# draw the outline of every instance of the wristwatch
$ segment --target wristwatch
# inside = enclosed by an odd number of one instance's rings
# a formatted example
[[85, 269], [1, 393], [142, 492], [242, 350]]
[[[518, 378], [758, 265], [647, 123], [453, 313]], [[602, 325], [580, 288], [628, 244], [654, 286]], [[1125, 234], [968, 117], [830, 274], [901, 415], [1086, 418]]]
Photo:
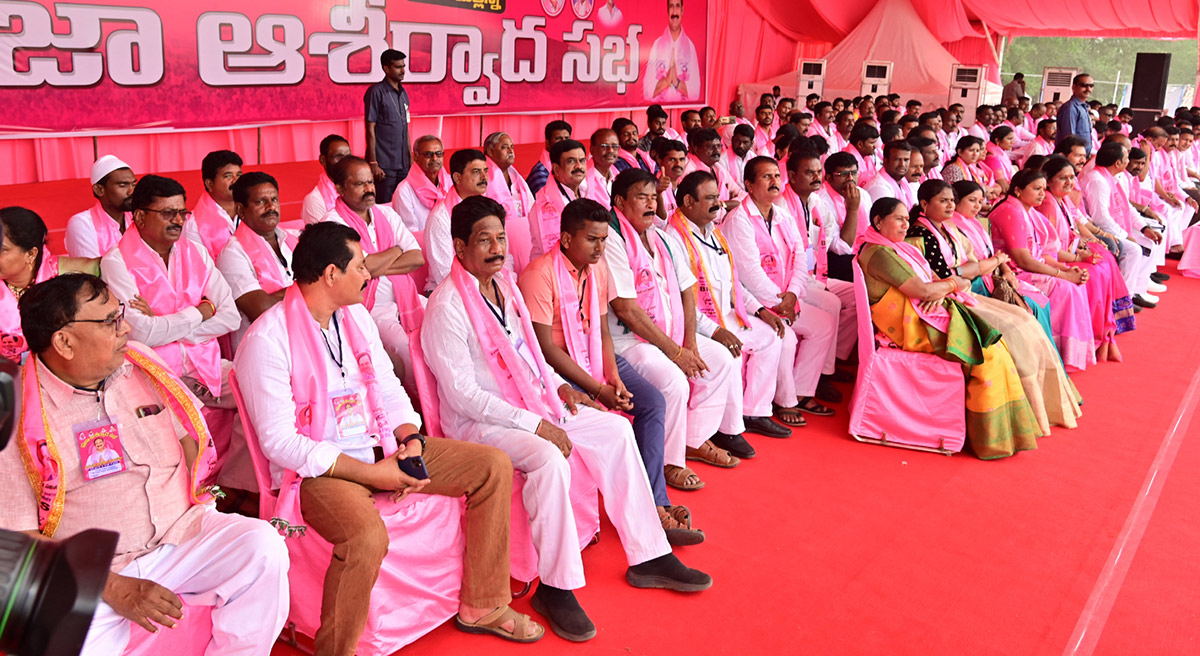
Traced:
[[410, 441], [416, 440], [420, 442], [422, 447], [422, 451], [424, 451], [426, 444], [426, 439], [421, 433], [415, 432], [407, 436], [400, 441], [400, 446], [405, 447]]

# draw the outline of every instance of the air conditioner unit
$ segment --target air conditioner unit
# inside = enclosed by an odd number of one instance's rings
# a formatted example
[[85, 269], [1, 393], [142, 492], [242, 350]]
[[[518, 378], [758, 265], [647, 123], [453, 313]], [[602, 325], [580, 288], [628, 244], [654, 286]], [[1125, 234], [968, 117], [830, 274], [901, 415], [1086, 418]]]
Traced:
[[806, 96], [813, 93], [823, 96], [823, 91], [826, 68], [826, 60], [807, 60], [803, 59], [799, 61], [797, 72], [797, 103], [802, 106]]
[[1044, 67], [1040, 102], [1062, 102], [1068, 100], [1072, 95], [1072, 80], [1081, 71], [1072, 68], [1050, 67]]
[[890, 93], [890, 86], [892, 78], [893, 63], [886, 61], [864, 61], [862, 72], [862, 82], [860, 95], [869, 95], [876, 96]]
[[986, 86], [987, 72], [987, 66], [977, 66], [953, 64], [951, 82], [947, 106], [957, 103], [963, 105], [965, 111], [963, 122], [968, 125], [974, 122], [974, 116], [976, 107], [981, 104], [983, 91]]

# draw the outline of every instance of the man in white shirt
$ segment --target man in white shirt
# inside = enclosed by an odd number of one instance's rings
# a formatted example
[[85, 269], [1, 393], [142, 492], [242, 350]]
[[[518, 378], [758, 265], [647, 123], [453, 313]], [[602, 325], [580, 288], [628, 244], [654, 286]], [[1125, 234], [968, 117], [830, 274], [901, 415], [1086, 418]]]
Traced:
[[834, 124], [836, 113], [831, 103], [827, 101], [820, 101], [813, 108], [814, 120], [810, 125], [807, 137], [820, 136], [826, 141], [832, 151], [838, 142], [835, 136], [836, 128]]
[[688, 134], [689, 153], [683, 175], [699, 170], [709, 173], [718, 181], [722, 211], [718, 221], [723, 217], [725, 212], [735, 208], [744, 192], [741, 185], [734, 182], [727, 168], [727, 163], [722, 156], [723, 146], [718, 132], [713, 129], [701, 128]]
[[429, 214], [436, 203], [443, 199], [452, 184], [449, 174], [444, 170], [444, 148], [440, 139], [433, 135], [426, 135], [419, 138], [413, 146], [413, 154], [416, 165], [410, 169], [407, 176], [397, 187], [390, 206], [402, 220], [406, 228], [413, 232], [424, 231]]
[[1033, 156], [1048, 156], [1054, 152], [1057, 130], [1057, 119], [1050, 118], [1041, 120], [1037, 125], [1037, 132], [1035, 138], [1028, 143], [1020, 153], [1017, 159], [1019, 165], [1023, 167], [1026, 161]]
[[858, 176], [858, 166], [856, 160], [847, 153], [835, 153], [827, 158], [824, 164], [825, 180], [817, 195], [815, 206], [821, 214], [829, 253], [829, 277], [852, 282], [850, 260], [854, 255], [852, 247], [859, 233], [869, 227], [868, 213], [872, 202], [870, 195], [856, 184]]
[[853, 127], [848, 137], [848, 144], [841, 150], [854, 157], [858, 165], [858, 175], [857, 186], [866, 187], [879, 173], [880, 163], [876, 150], [879, 139], [879, 132], [874, 126], [864, 123], [859, 123]]
[[649, 102], [676, 102], [694, 100], [701, 98], [702, 76], [701, 65], [695, 46], [682, 29], [683, 0], [667, 0], [668, 25], [664, 33], [655, 40], [649, 54], [643, 76], [644, 98]]
[[131, 221], [132, 198], [136, 177], [130, 167], [113, 155], [105, 155], [97, 160], [91, 168], [90, 177], [92, 192], [96, 199], [92, 207], [74, 215], [68, 220], [65, 238], [67, 254], [72, 257], [99, 258], [117, 243]]
[[233, 218], [235, 211], [231, 188], [242, 173], [243, 160], [237, 153], [227, 150], [209, 152], [202, 161], [201, 172], [205, 190], [194, 206], [191, 218], [184, 226], [184, 236], [205, 248], [213, 261], [229, 241], [236, 227]]
[[872, 179], [864, 188], [874, 201], [884, 197], [901, 199], [907, 209], [911, 209], [916, 203], [915, 191], [908, 183], [907, 178], [913, 147], [906, 142], [897, 140], [889, 143], [884, 147], [884, 156], [883, 171]]
[[619, 153], [621, 149], [616, 131], [602, 126], [592, 134], [589, 143], [590, 149], [585, 176], [588, 189], [588, 197], [609, 209], [611, 204], [611, 192], [613, 181], [620, 170], [614, 165], [620, 160]]
[[585, 584], [571, 502], [569, 457], [579, 458], [597, 482], [608, 515], [618, 533], [629, 564], [625, 579], [636, 587], [663, 587], [679, 591], [700, 591], [712, 585], [709, 575], [685, 567], [672, 553], [662, 528], [629, 422], [623, 418], [597, 409], [589, 398], [552, 373], [541, 354], [519, 289], [505, 269], [504, 208], [487, 197], [472, 197], [457, 205], [451, 217], [456, 259], [451, 276], [433, 292], [420, 336], [439, 390], [442, 430], [468, 441], [495, 446], [508, 453], [515, 468], [527, 475], [523, 496], [539, 558], [540, 584], [532, 599], [535, 610], [546, 616], [557, 635], [576, 641], [591, 639], [596, 629], [571, 592]]
[[709, 338], [726, 347], [735, 359], [740, 361], [743, 374], [743, 408], [746, 430], [771, 437], [787, 437], [791, 433], [771, 420], [773, 402], [786, 407], [794, 405], [796, 395], [789, 376], [779, 385], [779, 362], [783, 352], [786, 327], [782, 319], [763, 305], [738, 279], [731, 248], [715, 222], [721, 211], [716, 178], [707, 172], [699, 171], [685, 176], [677, 191], [678, 212], [669, 221], [668, 233], [673, 252], [685, 257], [697, 281], [695, 288], [697, 333]]
[[[421, 421], [395, 375], [372, 321], [361, 301], [370, 275], [357, 233], [345, 226], [321, 222], [307, 227], [296, 248], [296, 283], [285, 300], [266, 311], [250, 330], [236, 361], [245, 407], [271, 471], [272, 486], [281, 492], [275, 516], [306, 524], [334, 547], [325, 579], [320, 626], [315, 637], [316, 653], [352, 655], [367, 622], [372, 592], [383, 559], [388, 556], [388, 522], [394, 513], [380, 513], [411, 492], [466, 498], [464, 571], [456, 627], [472, 633], [490, 633], [509, 640], [532, 643], [544, 634], [543, 628], [509, 608], [509, 531], [512, 469], [507, 457], [496, 449], [418, 433]], [[400, 470], [401, 461], [421, 457], [429, 476], [421, 480]], [[333, 411], [317, 412], [316, 405], [331, 404]], [[310, 417], [308, 424], [297, 426], [300, 415]]]
[[535, 198], [526, 181], [515, 168], [515, 149], [513, 141], [506, 132], [493, 132], [484, 140], [484, 152], [487, 157], [488, 181], [487, 196], [500, 203], [507, 212], [506, 229], [514, 271], [521, 273], [529, 261], [531, 242], [528, 214], [532, 211]]
[[676, 209], [675, 193], [676, 187], [682, 179], [687, 163], [687, 147], [683, 142], [675, 140], [661, 141], [659, 150], [654, 153], [658, 167], [656, 190], [657, 198], [655, 209], [658, 218], [654, 221], [656, 226], [662, 228], [666, 226], [666, 222]]
[[801, 413], [827, 417], [834, 412], [814, 399], [823, 370], [833, 373], [837, 328], [837, 312], [832, 314], [802, 301], [812, 291], [804, 240], [798, 232], [797, 222], [779, 200], [783, 187], [778, 165], [772, 158], [760, 157], [748, 162], [746, 174], [747, 201], [729, 216], [722, 227], [729, 238], [740, 280], [755, 297], [773, 302], [769, 309], [790, 324], [790, 335], [784, 336], [784, 348], [778, 372], [781, 382], [791, 376], [796, 402], [776, 404], [778, 416], [789, 425], [805, 425]]
[[623, 15], [620, 9], [615, 6], [615, 0], [608, 0], [596, 10], [598, 19], [603, 26], [612, 27], [620, 25], [623, 19]]
[[748, 124], [739, 124], [734, 128], [730, 146], [731, 153], [727, 160], [730, 176], [744, 193], [744, 170], [746, 163], [757, 155], [752, 149], [754, 142], [754, 131], [752, 126]]
[[529, 216], [531, 239], [530, 261], [552, 250], [558, 241], [561, 210], [572, 200], [588, 196], [588, 186], [586, 181], [587, 163], [587, 154], [583, 144], [571, 138], [554, 143], [550, 148], [551, 174], [546, 184], [536, 193], [534, 206]]
[[616, 220], [606, 242], [605, 259], [609, 272], [610, 332], [616, 352], [630, 362], [639, 373], [662, 391], [670, 407], [687, 411], [668, 414], [665, 461], [668, 466], [684, 467], [688, 458], [727, 468], [735, 466], [740, 458], [754, 457], [755, 452], [741, 435], [745, 430], [740, 368], [728, 348], [696, 332], [695, 296], [692, 289], [697, 282], [683, 253], [672, 253], [665, 232], [655, 226], [655, 178], [643, 171], [630, 169], [617, 177], [613, 200]]
[[178, 181], [148, 174], [139, 181], [133, 196], [133, 223], [117, 245], [101, 259], [101, 273], [113, 294], [130, 309], [125, 318], [131, 326], [131, 338], [155, 349], [175, 374], [181, 377], [206, 405], [232, 409], [232, 399], [227, 390], [228, 362], [222, 360], [216, 339], [237, 329], [241, 320], [230, 288], [203, 246], [181, 238], [188, 215], [185, 192]]
[[301, 218], [305, 224], [311, 224], [321, 220], [328, 212], [332, 210], [337, 197], [337, 193], [329, 174], [340, 160], [352, 153], [347, 139], [339, 135], [331, 134], [321, 140], [319, 147], [319, 162], [322, 170], [315, 187], [303, 200], [301, 212]]
[[453, 207], [467, 197], [484, 195], [488, 188], [488, 175], [486, 159], [482, 152], [472, 149], [461, 149], [451, 156], [449, 168], [453, 185], [444, 198], [436, 204], [430, 214], [424, 235], [423, 251], [428, 265], [428, 275], [424, 291], [430, 292], [448, 276], [454, 256], [452, 239], [450, 235], [451, 214]]

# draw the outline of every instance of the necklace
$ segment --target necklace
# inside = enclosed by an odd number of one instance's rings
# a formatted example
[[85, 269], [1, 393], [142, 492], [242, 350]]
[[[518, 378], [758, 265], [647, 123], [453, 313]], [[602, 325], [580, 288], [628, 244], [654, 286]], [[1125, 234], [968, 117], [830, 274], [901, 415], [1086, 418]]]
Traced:
[[27, 285], [23, 287], [18, 287], [6, 280], [5, 283], [15, 299], [19, 300], [23, 295], [27, 291], [31, 285]]

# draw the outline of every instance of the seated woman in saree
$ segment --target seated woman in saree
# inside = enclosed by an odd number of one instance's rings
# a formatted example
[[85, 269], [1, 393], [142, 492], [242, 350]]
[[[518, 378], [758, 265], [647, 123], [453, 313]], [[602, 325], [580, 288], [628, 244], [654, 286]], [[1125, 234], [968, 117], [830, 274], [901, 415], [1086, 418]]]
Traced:
[[960, 277], [937, 278], [918, 250], [904, 241], [909, 225], [909, 212], [898, 199], [884, 198], [875, 202], [870, 213], [870, 227], [859, 234], [857, 259], [866, 285], [872, 320], [881, 340], [904, 350], [931, 354], [963, 365], [966, 378], [965, 406], [967, 441], [977, 457], [985, 460], [1011, 456], [1018, 451], [1036, 448], [1036, 439], [1043, 435], [1023, 388], [1012, 358], [999, 332], [971, 310], [979, 301], [967, 292], [971, 283]]
[[989, 206], [1003, 195], [1000, 186], [996, 183], [994, 175], [990, 168], [983, 164], [984, 143], [982, 139], [972, 136], [965, 136], [960, 138], [955, 147], [955, 154], [942, 169], [942, 178], [947, 182], [952, 183], [963, 180], [971, 180], [979, 184], [985, 191], [985, 196]]
[[995, 128], [990, 134], [990, 139], [986, 146], [984, 164], [992, 171], [1002, 193], [1006, 192], [1016, 168], [1010, 157], [1016, 139], [1016, 135], [1012, 128], [1004, 124]]
[[[977, 302], [970, 310], [1001, 332], [1017, 369], [1023, 388], [1043, 433], [1048, 434], [1052, 425], [1074, 428], [1080, 415], [1077, 392], [1063, 369], [1053, 342], [1036, 319], [1023, 307], [967, 291]], [[917, 248], [935, 276], [945, 279], [960, 276], [971, 281], [993, 278], [996, 271], [1009, 260], [1003, 252], [978, 259], [971, 239], [956, 224], [954, 218], [956, 204], [952, 186], [942, 180], [931, 180], [922, 184], [918, 191], [918, 204], [912, 208], [906, 242]]]
[[[990, 276], [982, 275], [972, 280], [972, 291], [979, 295], [988, 296], [1022, 308], [1033, 315], [1047, 336], [1053, 342], [1050, 315], [1050, 306], [1048, 297], [1030, 283], [1019, 279], [1009, 264], [1007, 254], [1001, 253], [1005, 261]], [[952, 184], [956, 200], [956, 209], [953, 219], [955, 226], [970, 239], [976, 258], [989, 258], [997, 255], [989, 230], [981, 222], [978, 215], [986, 205], [983, 187], [972, 181], [960, 181]]]
[[1095, 339], [1091, 324], [1091, 310], [1085, 285], [1089, 276], [1088, 272], [1074, 264], [1067, 264], [1057, 260], [1058, 248], [1056, 231], [1050, 223], [1037, 209], [1045, 200], [1045, 173], [1025, 168], [1015, 174], [1009, 192], [989, 215], [992, 238], [997, 251], [1007, 253], [1010, 258], [1010, 264], [1019, 279], [1032, 283], [1050, 299], [1052, 335], [1067, 369], [1081, 370], [1096, 362]]
[[26, 208], [13, 206], [0, 209], [0, 225], [2, 225], [3, 239], [0, 243], [0, 278], [5, 282], [0, 291], [0, 356], [19, 363], [28, 349], [22, 330], [17, 302], [32, 285], [57, 276], [61, 273], [82, 272], [99, 276], [99, 258], [87, 258], [57, 257], [47, 249], [47, 227], [38, 214]]
[[1065, 158], [1057, 156], [1048, 159], [1041, 168], [1047, 179], [1047, 194], [1039, 210], [1054, 228], [1059, 250], [1055, 257], [1058, 261], [1078, 266], [1089, 273], [1085, 286], [1088, 293], [1093, 333], [1096, 337], [1096, 357], [1098, 361], [1121, 361], [1121, 354], [1115, 340], [1116, 335], [1132, 330], [1136, 327], [1132, 300], [1116, 259], [1102, 242], [1091, 231], [1092, 226], [1085, 215], [1071, 199], [1070, 192], [1077, 186], [1074, 168]]

